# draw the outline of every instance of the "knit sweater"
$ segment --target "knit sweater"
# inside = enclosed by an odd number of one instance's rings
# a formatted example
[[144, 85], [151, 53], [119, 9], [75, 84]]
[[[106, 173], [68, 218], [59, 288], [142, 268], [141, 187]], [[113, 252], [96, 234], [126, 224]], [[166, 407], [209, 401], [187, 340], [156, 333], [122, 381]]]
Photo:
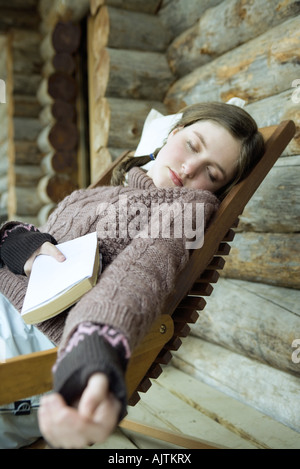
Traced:
[[[204, 224], [205, 228], [218, 206], [218, 199], [208, 191], [194, 190], [176, 187], [172, 188], [157, 188], [144, 171], [135, 167], [129, 171], [128, 186], [106, 187], [77, 190], [64, 199], [50, 216], [46, 224], [38, 231], [51, 235], [56, 242], [63, 242], [94, 231], [98, 234], [99, 246], [103, 262], [103, 270], [95, 287], [87, 293], [70, 310], [36, 326], [58, 345], [61, 354], [82, 323], [105, 324], [120, 332], [126, 339], [130, 350], [134, 349], [145, 335], [156, 318], [160, 315], [166, 298], [172, 292], [177, 275], [187, 263], [189, 256], [187, 237], [183, 228], [181, 237], [174, 236], [174, 215], [170, 215], [171, 230], [168, 237], [161, 234], [159, 217], [154, 217], [154, 208], [175, 204], [184, 211], [188, 205], [195, 207], [199, 204], [204, 204]], [[28, 281], [27, 277], [13, 272], [6, 265], [0, 271], [0, 290], [14, 305], [17, 309], [21, 311]], [[62, 365], [58, 388], [64, 387], [65, 376], [74, 377], [72, 367], [76, 366], [73, 361], [67, 364], [69, 372]], [[81, 357], [82, 367], [90, 362], [81, 352], [77, 357]], [[149, 225], [152, 233], [160, 234], [155, 237], [149, 235]], [[99, 354], [90, 350], [91, 355]]]

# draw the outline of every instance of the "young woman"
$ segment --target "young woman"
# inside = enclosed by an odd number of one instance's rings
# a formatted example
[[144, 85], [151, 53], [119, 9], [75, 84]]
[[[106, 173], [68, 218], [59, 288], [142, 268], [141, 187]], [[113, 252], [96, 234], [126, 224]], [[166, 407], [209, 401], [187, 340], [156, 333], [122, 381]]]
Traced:
[[[203, 103], [185, 108], [181, 119], [170, 133], [164, 145], [150, 156], [130, 158], [120, 165], [113, 177], [113, 186], [75, 191], [63, 201], [51, 215], [45, 226], [39, 230], [32, 226], [16, 222], [7, 222], [0, 231], [2, 268], [0, 272], [0, 290], [20, 311], [33, 261], [38, 254], [49, 254], [61, 262], [65, 260], [55, 244], [96, 230], [103, 261], [103, 270], [95, 287], [80, 299], [76, 305], [60, 315], [38, 325], [39, 329], [59, 346], [58, 358], [53, 370], [55, 392], [42, 400], [39, 416], [40, 429], [51, 446], [63, 448], [79, 448], [106, 439], [126, 413], [126, 390], [124, 376], [130, 354], [147, 332], [161, 311], [164, 300], [173, 288], [176, 277], [188, 260], [187, 237], [183, 229], [182, 237], [168, 236], [151, 237], [143, 231], [143, 226], [157, 228], [158, 219], [153, 217], [152, 207], [164, 204], [191, 205], [204, 204], [204, 226], [206, 227], [219, 205], [219, 201], [229, 189], [246, 175], [263, 153], [264, 144], [255, 122], [243, 109], [229, 104]], [[146, 211], [149, 223], [140, 227], [140, 210], [131, 211], [131, 207], [143, 207]], [[139, 167], [151, 160], [155, 159], [148, 173]], [[128, 171], [128, 183], [125, 188], [121, 183]], [[110, 227], [113, 222], [116, 227], [113, 236]]]

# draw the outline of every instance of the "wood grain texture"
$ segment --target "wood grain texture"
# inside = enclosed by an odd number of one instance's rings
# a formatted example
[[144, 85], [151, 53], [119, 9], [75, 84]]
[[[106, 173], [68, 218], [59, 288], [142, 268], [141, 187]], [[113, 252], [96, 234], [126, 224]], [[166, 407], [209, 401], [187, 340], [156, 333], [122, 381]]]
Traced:
[[250, 40], [259, 36], [267, 30], [273, 28], [289, 18], [297, 16], [300, 12], [300, 8], [298, 2], [294, 0], [290, 0], [283, 3], [281, 0], [266, 0], [262, 8], [261, 0], [255, 0], [250, 3], [241, 2], [240, 0], [225, 0], [213, 8], [207, 8], [196, 24], [184, 32], [174, 40], [168, 49], [167, 55], [169, 63], [173, 72], [178, 76], [183, 76], [191, 72], [196, 68], [201, 66], [215, 59], [225, 53], [234, 49]]
[[187, 105], [200, 101], [227, 101], [236, 95], [249, 103], [281, 92], [290, 87], [291, 77], [298, 75], [298, 69], [300, 34], [300, 17], [297, 16], [269, 30], [263, 34], [228, 52], [209, 63], [196, 69], [175, 82], [170, 88], [164, 101], [170, 111], [176, 111]]

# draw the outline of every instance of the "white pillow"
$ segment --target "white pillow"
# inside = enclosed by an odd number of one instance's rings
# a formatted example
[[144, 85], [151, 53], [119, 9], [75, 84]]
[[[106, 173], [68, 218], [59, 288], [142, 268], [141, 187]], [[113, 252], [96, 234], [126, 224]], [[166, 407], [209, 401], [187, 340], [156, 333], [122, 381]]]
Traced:
[[[181, 118], [183, 114], [176, 114], [165, 116], [164, 117], [161, 113], [154, 109], [152, 109], [148, 115], [145, 121], [140, 141], [136, 150], [135, 156], [140, 156], [150, 154], [163, 145], [170, 131]], [[154, 161], [152, 161], [143, 166], [144, 169], [149, 170]]]

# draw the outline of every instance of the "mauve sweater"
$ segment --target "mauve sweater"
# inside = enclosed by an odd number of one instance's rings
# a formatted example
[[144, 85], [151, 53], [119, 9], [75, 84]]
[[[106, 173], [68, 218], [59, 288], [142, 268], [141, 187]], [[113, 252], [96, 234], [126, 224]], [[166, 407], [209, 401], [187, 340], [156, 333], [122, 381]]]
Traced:
[[[155, 230], [158, 219], [150, 218], [154, 204], [176, 204], [184, 209], [187, 205], [204, 204], [205, 228], [218, 207], [218, 200], [211, 192], [176, 187], [172, 188], [158, 188], [141, 168], [132, 168], [128, 176], [128, 186], [111, 186], [78, 190], [65, 198], [50, 216], [46, 224], [38, 232], [49, 234], [58, 243], [97, 231], [103, 263], [103, 269], [95, 287], [87, 293], [69, 310], [36, 326], [58, 346], [61, 351], [65, 350], [70, 339], [83, 323], [98, 324], [110, 326], [121, 333], [127, 339], [130, 350], [134, 349], [145, 335], [154, 321], [161, 313], [165, 298], [173, 291], [176, 276], [187, 263], [189, 257], [184, 230], [181, 237], [124, 236], [125, 232], [134, 233], [141, 219], [141, 213], [145, 214], [145, 209], [151, 228]], [[0, 270], [0, 290], [20, 312], [22, 306], [28, 281], [26, 276], [14, 273], [5, 265]], [[82, 361], [82, 367], [89, 368], [90, 363], [89, 354], [94, 355], [101, 353], [101, 349], [89, 352], [81, 350], [71, 362], [61, 368], [56, 387], [59, 391], [64, 386], [66, 380], [73, 383], [78, 360]], [[84, 380], [97, 368], [96, 363], [85, 375]], [[136, 211], [139, 203], [142, 211]]]

